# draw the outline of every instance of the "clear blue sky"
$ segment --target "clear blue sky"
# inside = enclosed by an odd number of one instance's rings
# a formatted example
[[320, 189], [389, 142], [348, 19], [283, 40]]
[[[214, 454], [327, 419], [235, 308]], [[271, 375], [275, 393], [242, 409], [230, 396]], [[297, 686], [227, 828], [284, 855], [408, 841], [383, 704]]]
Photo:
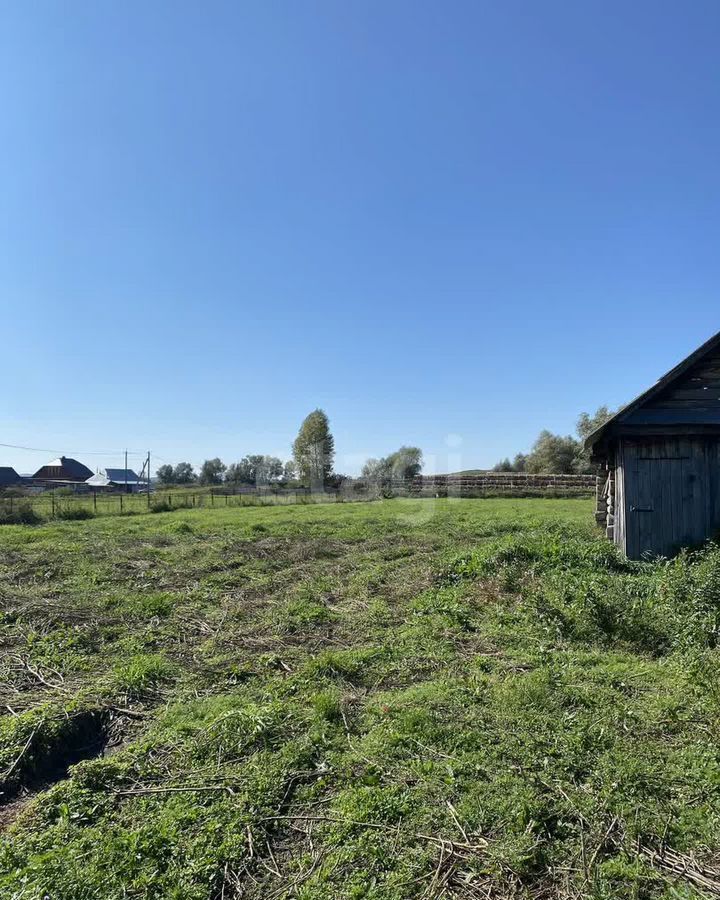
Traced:
[[[321, 405], [332, 419], [340, 471], [356, 472], [362, 459], [410, 442], [424, 448], [431, 470], [485, 466], [528, 446], [543, 426], [567, 434], [581, 410], [627, 401], [720, 327], [720, 3], [708, 2], [512, 2], [385, 0], [346, 2], [56, 2], [0, 5], [0, 290], [3, 386], [0, 442], [63, 450], [93, 465], [118, 464], [118, 454], [86, 456], [85, 449], [151, 448], [161, 460], [236, 459], [252, 451], [286, 455], [303, 415]], [[49, 455], [0, 448], [0, 463], [31, 471]]]

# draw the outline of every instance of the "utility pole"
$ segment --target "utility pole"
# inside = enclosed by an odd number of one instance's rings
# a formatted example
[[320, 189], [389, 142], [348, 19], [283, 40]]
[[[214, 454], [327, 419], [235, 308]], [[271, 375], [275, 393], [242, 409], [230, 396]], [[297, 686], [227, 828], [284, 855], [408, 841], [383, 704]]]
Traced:
[[125, 476], [124, 474], [125, 480], [125, 491], [127, 494], [128, 467], [127, 464], [127, 458], [128, 454], [126, 448], [125, 453]]
[[147, 497], [148, 507], [150, 507], [151, 475], [150, 474], [150, 451], [148, 451], [147, 458]]

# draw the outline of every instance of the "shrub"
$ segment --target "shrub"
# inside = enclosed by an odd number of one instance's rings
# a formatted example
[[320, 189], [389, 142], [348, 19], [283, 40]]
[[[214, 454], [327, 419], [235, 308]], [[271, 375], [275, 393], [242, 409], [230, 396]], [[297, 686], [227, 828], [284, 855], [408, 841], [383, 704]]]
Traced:
[[7, 487], [0, 490], [0, 499], [11, 498], [18, 498], [26, 496], [26, 492], [23, 488]]
[[86, 507], [78, 505], [57, 505], [55, 511], [55, 518], [65, 520], [86, 520], [94, 517], [93, 511]]
[[32, 504], [28, 501], [13, 501], [12, 504], [8, 502], [0, 503], [0, 524], [37, 524], [42, 521], [40, 516], [34, 510]]

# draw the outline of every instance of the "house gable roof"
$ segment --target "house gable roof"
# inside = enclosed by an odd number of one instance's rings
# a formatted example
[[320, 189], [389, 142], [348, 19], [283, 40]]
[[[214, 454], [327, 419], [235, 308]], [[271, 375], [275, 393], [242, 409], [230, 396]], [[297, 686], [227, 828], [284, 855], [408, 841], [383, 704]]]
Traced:
[[[33, 476], [35, 478], [85, 480], [93, 474], [85, 465], [72, 458], [62, 456], [41, 467]], [[53, 469], [60, 469], [59, 473], [49, 472]]]
[[22, 483], [23, 480], [13, 467], [0, 467], [0, 486], [4, 486], [18, 484]]
[[720, 426], [720, 331], [712, 337], [663, 376], [653, 385], [620, 410], [585, 439], [585, 448], [593, 448], [612, 432], [624, 426], [664, 426], [691, 425]]

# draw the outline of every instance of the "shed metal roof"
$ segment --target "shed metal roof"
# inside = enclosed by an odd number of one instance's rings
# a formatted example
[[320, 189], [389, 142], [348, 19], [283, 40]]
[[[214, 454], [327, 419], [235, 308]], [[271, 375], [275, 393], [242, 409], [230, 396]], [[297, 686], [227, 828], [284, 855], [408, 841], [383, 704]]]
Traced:
[[87, 479], [86, 483], [91, 486], [100, 487], [106, 487], [112, 485], [122, 485], [126, 484], [130, 485], [145, 484], [133, 470], [121, 468], [108, 468], [103, 470]]
[[[135, 482], [139, 481], [139, 477], [133, 470], [129, 469], [125, 470], [124, 468], [107, 468], [102, 470], [109, 480], [115, 482], [135, 481]], [[127, 480], [126, 477], [126, 472], [127, 474]]]

